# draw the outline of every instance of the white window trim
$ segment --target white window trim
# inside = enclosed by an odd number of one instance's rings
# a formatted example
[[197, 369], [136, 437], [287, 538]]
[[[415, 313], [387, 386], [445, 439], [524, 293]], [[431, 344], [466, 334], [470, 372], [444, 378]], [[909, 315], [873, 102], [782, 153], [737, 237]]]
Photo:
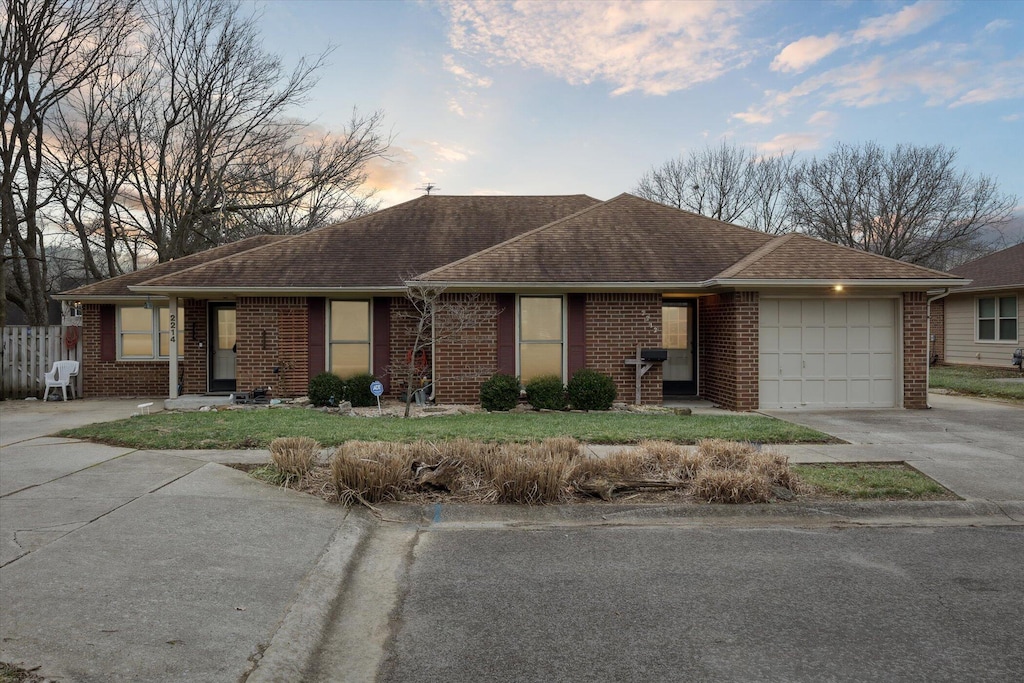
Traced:
[[[368, 343], [368, 374], [375, 374], [374, 367], [374, 299], [370, 298], [358, 298], [354, 299], [342, 298], [327, 299], [326, 311], [325, 338], [325, 349], [326, 353], [325, 364], [326, 372], [332, 372], [332, 353], [334, 345]], [[360, 302], [367, 302], [368, 314], [368, 342], [354, 342], [348, 341], [336, 342], [332, 341], [332, 304], [337, 301]]]
[[516, 376], [521, 378], [522, 374], [521, 365], [521, 344], [526, 343], [554, 343], [552, 342], [523, 342], [521, 338], [521, 299], [526, 298], [556, 298], [561, 300], [562, 326], [560, 343], [562, 348], [561, 359], [561, 376], [563, 383], [567, 383], [568, 347], [567, 333], [568, 323], [568, 311], [566, 295], [556, 294], [529, 294], [527, 295], [516, 295], [515, 318], [515, 350]]
[[[170, 334], [170, 330], [160, 330], [159, 310], [170, 308], [169, 303], [162, 305], [154, 303], [150, 310], [152, 327], [149, 333], [151, 337], [153, 354], [144, 356], [127, 355], [123, 354], [123, 338], [125, 334], [145, 335], [145, 332], [123, 332], [122, 327], [122, 309], [127, 308], [146, 308], [142, 306], [131, 304], [117, 304], [116, 309], [117, 361], [170, 361], [170, 355], [160, 355], [159, 350], [160, 335], [163, 333]], [[184, 359], [184, 351], [179, 334], [178, 353], [179, 361]], [[182, 328], [183, 307], [179, 306], [178, 311], [179, 320], [177, 326], [179, 332]]]
[[[981, 344], [993, 344], [998, 345], [1017, 344], [1019, 340], [1020, 300], [1016, 294], [1010, 294], [1004, 295], [995, 294], [984, 296], [975, 296], [973, 314], [974, 320], [975, 342]], [[1017, 322], [1015, 329], [1016, 335], [1011, 339], [981, 339], [980, 334], [980, 325], [981, 319], [979, 307], [980, 301], [984, 299], [995, 299], [995, 313], [994, 318], [985, 318], [994, 320], [994, 333], [998, 336], [1000, 328], [1000, 321], [1011, 319], [1001, 317], [999, 313], [1000, 306], [998, 301], [1002, 298], [1013, 298], [1015, 302], [1015, 315], [1013, 319]]]

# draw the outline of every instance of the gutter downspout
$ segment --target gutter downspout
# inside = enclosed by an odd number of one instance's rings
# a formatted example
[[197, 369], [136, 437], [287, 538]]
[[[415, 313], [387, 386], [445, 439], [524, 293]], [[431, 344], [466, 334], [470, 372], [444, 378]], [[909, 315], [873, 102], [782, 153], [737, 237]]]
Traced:
[[931, 314], [931, 303], [950, 295], [950, 288], [945, 288], [940, 294], [927, 298], [926, 302], [927, 306], [927, 313], [926, 317], [927, 325], [927, 343], [926, 347], [927, 351], [926, 368], [926, 406], [929, 410], [931, 407], [928, 403], [928, 392], [930, 385], [930, 375], [932, 343]]

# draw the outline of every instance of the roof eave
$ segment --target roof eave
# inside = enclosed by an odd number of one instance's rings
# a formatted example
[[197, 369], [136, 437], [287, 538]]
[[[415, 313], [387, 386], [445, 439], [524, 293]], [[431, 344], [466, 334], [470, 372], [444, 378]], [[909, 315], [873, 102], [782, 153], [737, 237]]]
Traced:
[[400, 293], [405, 291], [405, 287], [401, 285], [377, 286], [311, 287], [204, 287], [135, 285], [128, 287], [134, 292], [144, 295], [154, 295], [199, 298], [206, 298], [211, 295], [216, 296], [322, 296], [326, 294], [377, 293]]
[[720, 286], [733, 288], [744, 287], [819, 287], [824, 286], [833, 287], [838, 285], [855, 287], [920, 289], [936, 287], [963, 287], [971, 280], [946, 278], [875, 278], [867, 279], [838, 277], [809, 279], [792, 278], [778, 279], [756, 278], [745, 279], [737, 278], [713, 278], [707, 282], [708, 286]]

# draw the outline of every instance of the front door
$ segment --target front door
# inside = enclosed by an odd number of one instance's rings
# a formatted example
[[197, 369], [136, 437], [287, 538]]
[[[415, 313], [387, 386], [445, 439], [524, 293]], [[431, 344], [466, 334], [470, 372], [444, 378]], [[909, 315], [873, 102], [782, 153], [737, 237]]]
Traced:
[[208, 345], [209, 351], [209, 392], [232, 392], [236, 390], [236, 318], [235, 303], [217, 303], [210, 305], [209, 313], [210, 317], [209, 324], [210, 336]]
[[662, 308], [663, 347], [667, 350], [667, 358], [663, 365], [663, 393], [666, 397], [677, 396], [692, 396], [697, 394], [696, 367], [695, 300], [664, 300]]

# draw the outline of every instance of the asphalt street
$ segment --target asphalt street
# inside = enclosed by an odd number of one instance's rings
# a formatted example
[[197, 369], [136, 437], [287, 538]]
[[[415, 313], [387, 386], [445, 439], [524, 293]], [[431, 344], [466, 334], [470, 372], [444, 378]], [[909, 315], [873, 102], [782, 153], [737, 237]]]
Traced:
[[[397, 682], [450, 681], [1024, 681], [1024, 528], [870, 528], [812, 529], [788, 528], [560, 528], [519, 530], [440, 526], [415, 534], [401, 599], [390, 616], [391, 633], [377, 681]], [[343, 661], [319, 680], [342, 680]]]

